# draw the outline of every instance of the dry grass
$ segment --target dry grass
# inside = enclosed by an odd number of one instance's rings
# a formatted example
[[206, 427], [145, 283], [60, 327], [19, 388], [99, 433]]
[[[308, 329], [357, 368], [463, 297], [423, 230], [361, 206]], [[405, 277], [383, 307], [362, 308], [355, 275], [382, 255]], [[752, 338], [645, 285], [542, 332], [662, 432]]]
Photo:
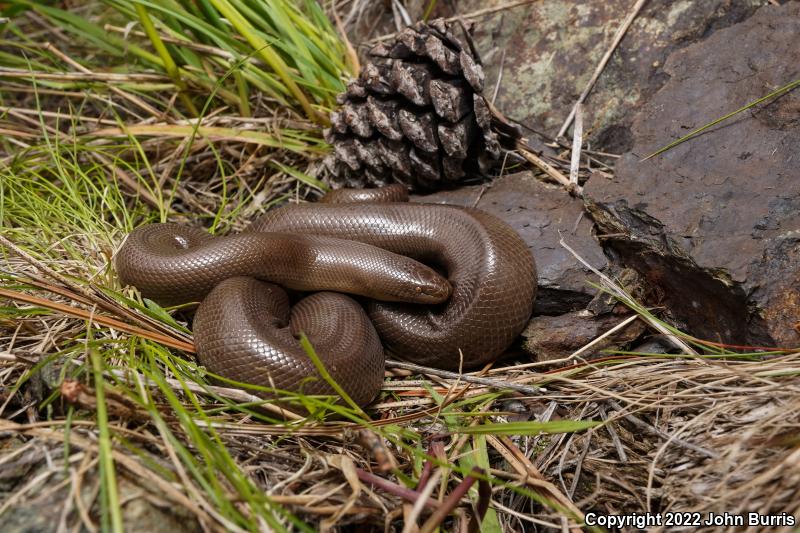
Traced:
[[[505, 530], [521, 530], [531, 523], [561, 527], [567, 515], [591, 511], [603, 513], [671, 511], [797, 513], [798, 429], [800, 422], [800, 353], [761, 359], [728, 360], [665, 355], [611, 357], [538, 372], [532, 369], [498, 368], [492, 374], [493, 379], [547, 387], [536, 397], [494, 393], [451, 380], [408, 378], [397, 372], [388, 378], [381, 398], [370, 412], [371, 424], [340, 422], [276, 423], [268, 411], [243, 412], [221, 398], [234, 398], [240, 405], [248, 399], [239, 391], [217, 389], [189, 398], [179, 380], [167, 384], [187, 411], [204, 410], [220, 444], [228, 450], [236, 464], [267, 497], [312, 524], [382, 523], [400, 519], [412, 510], [402, 496], [418, 497], [418, 491], [400, 489], [395, 480], [418, 480], [424, 451], [439, 459], [432, 468], [443, 476], [429, 497], [440, 502], [474, 464], [484, 466], [493, 485], [491, 504]], [[52, 490], [72, 491], [61, 512], [68, 524], [91, 519], [91, 499], [78, 504], [79, 487], [97, 480], [93, 463], [98, 455], [95, 394], [89, 385], [53, 377], [61, 363], [55, 358], [16, 391], [13, 384], [49, 355], [39, 346], [64, 341], [86, 326], [58, 315], [23, 319], [17, 324], [13, 346], [3, 354], [5, 472], [18, 472], [13, 498], [6, 499], [4, 510], [33, 508]], [[120, 375], [142, 387], [151, 386], [160, 420], [110, 386], [106, 402], [115, 442], [114, 461], [125, 483], [146, 487], [148, 498], [165, 498], [206, 528], [234, 527], [214, 512], [215, 505], [183, 470], [173, 447], [191, 443], [193, 438], [156, 385], [138, 378], [133, 370], [121, 367], [108, 377]], [[501, 436], [488, 426], [485, 435], [473, 435], [456, 427], [527, 419], [533, 415], [537, 421], [602, 419], [607, 423], [579, 434]], [[50, 388], [60, 387], [62, 397], [43, 412], [39, 408]], [[105, 340], [121, 336], [107, 329], [100, 336]], [[69, 362], [79, 368], [84, 362], [78, 355]], [[377, 485], [368, 471], [387, 481]], [[223, 488], [231, 498], [237, 493], [234, 487]], [[191, 388], [202, 391], [206, 386], [200, 381]], [[70, 451], [63, 445], [69, 433]]]

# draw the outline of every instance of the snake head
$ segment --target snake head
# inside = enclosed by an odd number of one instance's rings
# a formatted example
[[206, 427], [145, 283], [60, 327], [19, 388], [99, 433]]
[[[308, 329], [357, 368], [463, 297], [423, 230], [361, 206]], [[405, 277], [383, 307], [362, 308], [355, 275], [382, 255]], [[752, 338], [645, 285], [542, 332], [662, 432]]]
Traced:
[[413, 287], [414, 294], [412, 299], [414, 303], [431, 304], [441, 303], [447, 300], [450, 296], [452, 292], [452, 287], [449, 281], [444, 277], [431, 268], [420, 264], [418, 268], [414, 269], [411, 286]]

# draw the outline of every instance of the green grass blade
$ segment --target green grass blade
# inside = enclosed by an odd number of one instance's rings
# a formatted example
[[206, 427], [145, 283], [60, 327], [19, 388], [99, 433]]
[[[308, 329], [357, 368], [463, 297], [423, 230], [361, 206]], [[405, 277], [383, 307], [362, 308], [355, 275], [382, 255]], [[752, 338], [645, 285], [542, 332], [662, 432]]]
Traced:
[[331, 188], [320, 180], [291, 167], [282, 164], [276, 161], [270, 163], [276, 168], [302, 182], [317, 189], [322, 192], [328, 192]]
[[800, 78], [785, 85], [758, 99], [740, 108], [717, 119], [694, 130], [673, 142], [659, 149], [640, 161], [645, 161], [657, 156], [699, 135], [710, 128], [718, 124], [771, 98], [775, 98], [792, 90], [800, 86]]
[[236, 29], [250, 44], [267, 64], [271, 67], [286, 85], [287, 89], [296, 99], [309, 119], [315, 122], [326, 122], [326, 119], [313, 109], [307, 97], [294, 80], [286, 64], [272, 48], [272, 46], [261, 38], [249, 22], [226, 0], [210, 0], [214, 6]]
[[334, 379], [327, 370], [314, 349], [306, 335], [300, 332], [300, 342], [301, 346], [313, 363], [320, 375], [341, 397], [345, 402], [349, 406], [358, 413], [364, 416], [365, 419], [369, 419], [363, 411]]
[[[473, 440], [474, 446], [466, 445], [462, 456], [459, 460], [460, 466], [465, 470], [471, 470], [475, 467], [479, 467], [485, 472], [489, 472], [491, 469], [485, 435], [474, 435]], [[503, 530], [498, 518], [497, 512], [490, 506], [480, 524], [480, 529], [481, 533], [502, 533]], [[477, 506], [479, 499], [479, 490], [477, 484], [472, 486], [468, 493], [471, 500]]]
[[172, 79], [179, 91], [179, 95], [192, 116], [198, 116], [197, 110], [193, 103], [186, 93], [186, 85], [182, 78], [177, 65], [164, 44], [151, 19], [145, 7], [141, 4], [137, 3], [135, 7], [138, 16], [144, 30], [160, 58], [168, 75]]
[[480, 435], [538, 435], [544, 433], [567, 433], [580, 431], [601, 425], [602, 421], [585, 420], [556, 420], [558, 421], [540, 422], [533, 421], [529, 422], [522, 422], [494, 423], [454, 428], [452, 433]]
[[104, 494], [105, 507], [110, 514], [112, 532], [123, 533], [123, 524], [112, 447], [105, 399], [103, 371], [104, 367], [101, 356], [96, 349], [90, 349], [90, 356], [94, 378], [96, 399], [97, 426], [99, 433], [98, 444], [99, 448], [101, 477]]

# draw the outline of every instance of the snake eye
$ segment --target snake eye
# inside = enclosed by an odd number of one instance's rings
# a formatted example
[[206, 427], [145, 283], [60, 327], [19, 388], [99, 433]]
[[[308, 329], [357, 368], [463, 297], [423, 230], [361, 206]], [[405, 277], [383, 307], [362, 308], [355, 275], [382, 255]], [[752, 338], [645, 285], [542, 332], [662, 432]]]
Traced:
[[190, 244], [188, 239], [182, 235], [173, 235], [173, 244], [176, 249], [188, 249]]
[[406, 292], [405, 297], [410, 298], [413, 303], [429, 304], [442, 303], [449, 297], [451, 289], [447, 279], [429, 267], [421, 264], [414, 264], [409, 272], [409, 276], [411, 283], [402, 289]]

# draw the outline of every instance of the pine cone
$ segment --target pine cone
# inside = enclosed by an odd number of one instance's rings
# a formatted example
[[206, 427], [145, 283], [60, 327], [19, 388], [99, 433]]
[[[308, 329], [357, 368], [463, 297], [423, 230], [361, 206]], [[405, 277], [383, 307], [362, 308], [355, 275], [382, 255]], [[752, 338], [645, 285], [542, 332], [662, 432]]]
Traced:
[[342, 107], [331, 114], [331, 128], [325, 132], [326, 139], [333, 147], [333, 152], [324, 160], [333, 188], [377, 186], [400, 182], [417, 191], [440, 189], [470, 179], [483, 177], [501, 157], [501, 145], [510, 146], [519, 135], [518, 130], [492, 111], [482, 95], [484, 77], [482, 68], [468, 31], [461, 22], [447, 23], [441, 18], [427, 24], [419, 23], [400, 32], [393, 42], [378, 44], [368, 52], [368, 61], [363, 67], [359, 77], [348, 84], [346, 92], [337, 97]]

